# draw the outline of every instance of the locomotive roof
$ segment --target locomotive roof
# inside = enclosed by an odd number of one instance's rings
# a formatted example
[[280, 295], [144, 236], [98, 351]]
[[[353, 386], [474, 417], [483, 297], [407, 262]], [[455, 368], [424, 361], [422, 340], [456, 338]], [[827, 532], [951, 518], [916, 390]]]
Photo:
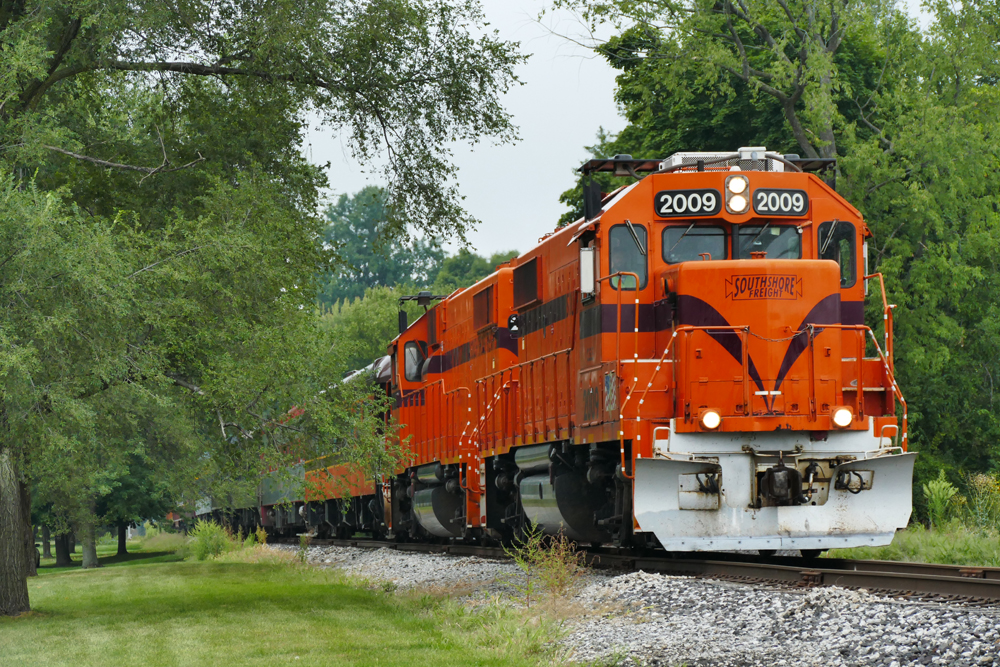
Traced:
[[[760, 148], [740, 148], [736, 153], [710, 152], [677, 152], [665, 159], [635, 159], [630, 155], [624, 154], [609, 158], [592, 159], [582, 165], [578, 170], [585, 175], [598, 172], [612, 172], [620, 176], [628, 176], [630, 171], [634, 174], [660, 172], [676, 166], [696, 166], [698, 160], [709, 163], [718, 162], [722, 163], [719, 168], [726, 169], [736, 164], [745, 170], [760, 170], [761, 166], [753, 163], [784, 161], [804, 172], [821, 172], [836, 165], [836, 158], [803, 158], [795, 154], [780, 154]], [[765, 165], [764, 170], [770, 168]]]

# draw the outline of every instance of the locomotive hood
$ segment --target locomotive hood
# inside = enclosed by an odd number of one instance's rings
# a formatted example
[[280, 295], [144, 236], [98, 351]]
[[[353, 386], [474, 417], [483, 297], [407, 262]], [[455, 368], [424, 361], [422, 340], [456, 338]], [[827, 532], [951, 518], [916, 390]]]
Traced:
[[673, 326], [704, 328], [685, 338], [680, 355], [688, 381], [687, 398], [693, 406], [710, 405], [732, 415], [748, 414], [734, 380], [742, 378], [744, 365], [752, 385], [752, 413], [800, 414], [809, 401], [804, 380], [817, 376], [824, 404], [836, 404], [842, 355], [840, 335], [823, 335], [820, 353], [803, 358], [811, 340], [815, 343], [828, 325], [841, 325], [839, 266], [829, 260], [777, 260], [755, 259], [681, 263], [665, 272], [668, 301], [674, 301]]

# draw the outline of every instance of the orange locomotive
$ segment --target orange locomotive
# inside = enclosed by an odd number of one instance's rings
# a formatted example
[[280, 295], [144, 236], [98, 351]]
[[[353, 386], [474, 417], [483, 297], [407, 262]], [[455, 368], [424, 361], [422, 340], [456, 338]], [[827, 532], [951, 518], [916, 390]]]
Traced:
[[882, 295], [884, 333], [877, 337], [864, 323], [864, 303], [870, 277], [865, 275], [869, 231], [858, 212], [810, 170], [829, 164], [743, 147], [733, 154], [686, 153], [660, 161], [633, 160], [628, 156], [589, 162], [582, 170], [633, 174], [638, 181], [600, 199], [589, 185], [586, 217], [543, 238], [538, 245], [471, 287], [442, 298], [394, 340], [381, 381], [396, 399], [393, 414], [413, 458], [395, 477], [357, 493], [374, 495], [372, 527], [378, 533], [415, 538], [510, 540], [529, 524], [583, 543], [659, 545], [670, 551], [795, 548], [809, 552], [835, 547], [887, 544], [910, 517], [913, 454], [907, 454], [905, 403], [892, 376], [892, 311]]

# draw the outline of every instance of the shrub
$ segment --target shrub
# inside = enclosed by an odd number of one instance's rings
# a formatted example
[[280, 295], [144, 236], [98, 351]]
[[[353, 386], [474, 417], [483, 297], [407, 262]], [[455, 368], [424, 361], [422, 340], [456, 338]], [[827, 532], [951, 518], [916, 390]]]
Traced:
[[1000, 521], [1000, 479], [996, 474], [974, 473], [966, 475], [965, 479], [968, 489], [966, 500], [966, 516], [970, 527], [983, 532], [994, 531]]
[[946, 480], [943, 468], [939, 473], [938, 478], [923, 485], [923, 490], [927, 503], [931, 526], [937, 528], [942, 527], [947, 520], [949, 505], [957, 492], [956, 487]]
[[519, 593], [524, 596], [526, 605], [530, 607], [532, 599], [539, 590], [547, 592], [552, 600], [565, 596], [572, 592], [579, 583], [579, 578], [586, 572], [585, 555], [576, 549], [576, 544], [561, 534], [554, 537], [547, 537], [533, 526], [522, 538], [511, 547], [504, 549], [506, 554], [513, 559], [524, 574], [524, 581], [514, 580], [510, 582]]
[[296, 554], [300, 562], [304, 564], [307, 561], [308, 551], [312, 538], [309, 534], [305, 534], [300, 535], [299, 547]]
[[193, 539], [192, 546], [193, 555], [199, 560], [205, 560], [210, 557], [215, 557], [230, 549], [233, 539], [231, 532], [226, 528], [212, 521], [198, 521], [189, 533]]

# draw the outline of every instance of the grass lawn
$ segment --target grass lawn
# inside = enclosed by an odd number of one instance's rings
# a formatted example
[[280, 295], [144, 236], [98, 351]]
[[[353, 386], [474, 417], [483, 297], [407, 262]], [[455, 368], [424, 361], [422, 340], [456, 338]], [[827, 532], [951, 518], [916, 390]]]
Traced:
[[957, 521], [946, 526], [928, 530], [917, 524], [895, 534], [892, 544], [882, 547], [864, 547], [830, 550], [825, 556], [832, 558], [846, 558], [872, 560], [881, 560], [1000, 567], [1000, 537], [996, 533], [986, 534], [970, 530]]
[[539, 636], [532, 636], [517, 619], [496, 615], [471, 615], [432, 598], [382, 593], [363, 588], [330, 571], [275, 562], [163, 561], [177, 556], [136, 553], [130, 561], [101, 560], [113, 566], [94, 570], [42, 568], [40, 576], [29, 581], [33, 612], [16, 618], [0, 618], [0, 665], [65, 665], [69, 667], [132, 665], [155, 667], [162, 665], [229, 667], [239, 665], [407, 665], [529, 665], [546, 661]]

